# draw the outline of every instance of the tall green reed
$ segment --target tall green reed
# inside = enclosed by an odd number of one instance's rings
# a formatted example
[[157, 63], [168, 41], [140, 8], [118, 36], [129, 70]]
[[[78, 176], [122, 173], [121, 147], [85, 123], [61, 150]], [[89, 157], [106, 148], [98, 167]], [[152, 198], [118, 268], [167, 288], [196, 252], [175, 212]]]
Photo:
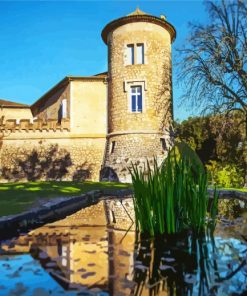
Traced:
[[214, 199], [211, 205], [211, 211], [207, 211], [208, 208], [209, 196], [207, 192], [207, 174], [201, 166], [196, 166], [194, 161], [191, 156], [181, 154], [178, 158], [174, 149], [169, 152], [167, 157], [163, 164], [159, 167], [156, 159], [154, 159], [154, 164], [152, 169], [149, 160], [143, 170], [139, 170], [136, 165], [132, 165], [131, 173], [134, 192], [134, 205], [136, 220], [136, 226], [138, 231], [142, 233], [146, 233], [152, 236], [160, 234], [172, 234], [181, 232], [185, 230], [190, 229], [197, 233], [202, 232], [209, 221], [215, 221], [217, 212], [217, 202], [218, 198], [215, 193]]

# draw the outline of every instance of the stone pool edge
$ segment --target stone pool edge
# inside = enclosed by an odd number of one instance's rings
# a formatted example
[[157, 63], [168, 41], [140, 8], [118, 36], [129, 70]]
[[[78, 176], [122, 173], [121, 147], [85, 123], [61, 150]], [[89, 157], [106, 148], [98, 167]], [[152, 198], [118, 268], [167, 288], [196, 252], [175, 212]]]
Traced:
[[62, 219], [69, 215], [74, 213], [79, 210], [97, 203], [102, 197], [114, 197], [118, 198], [134, 194], [132, 189], [104, 189], [102, 190], [93, 190], [85, 193], [79, 196], [69, 197], [62, 197], [49, 201], [38, 207], [33, 208], [29, 210], [19, 214], [0, 217], [0, 240], [12, 237], [18, 235], [23, 232], [39, 227], [47, 223], [53, 222], [57, 220]]
[[[220, 189], [222, 190], [217, 190], [218, 194], [219, 192], [219, 198], [224, 199], [229, 199], [236, 198], [247, 202], [247, 194], [246, 192], [242, 192], [237, 190], [228, 190]], [[214, 193], [214, 189], [210, 188], [208, 188], [208, 192], [211, 198], [212, 198]]]
[[[108, 198], [115, 197], [121, 198], [119, 197], [129, 196], [133, 194], [133, 189], [103, 189], [101, 190], [95, 190], [87, 192], [79, 196], [69, 197], [62, 197], [52, 200], [51, 200], [44, 204], [19, 214], [7, 216], [0, 217], [0, 240], [18, 235], [23, 232], [39, 227], [47, 223], [52, 222], [64, 218], [69, 215], [83, 208], [88, 207], [98, 202], [103, 196]], [[218, 190], [220, 198], [237, 198], [242, 200], [247, 201], [247, 193], [234, 190]], [[215, 189], [207, 189], [212, 198]]]

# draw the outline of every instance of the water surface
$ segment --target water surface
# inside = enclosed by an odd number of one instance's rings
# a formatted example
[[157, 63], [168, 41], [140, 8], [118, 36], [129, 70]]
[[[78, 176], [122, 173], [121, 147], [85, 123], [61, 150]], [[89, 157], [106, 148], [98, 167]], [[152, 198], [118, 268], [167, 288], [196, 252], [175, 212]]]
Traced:
[[220, 218], [213, 236], [209, 234], [202, 237], [197, 237], [187, 234], [183, 237], [160, 238], [155, 240], [146, 239], [135, 234], [133, 203], [129, 198], [122, 201], [112, 200], [104, 200], [93, 206], [83, 209], [64, 219], [41, 227], [8, 241], [2, 241], [1, 246], [0, 265], [1, 269], [0, 278], [0, 295], [30, 295], [34, 296], [57, 295], [202, 295], [244, 295], [247, 290], [247, 246], [246, 242], [247, 234], [247, 212], [245, 203], [237, 200], [220, 200], [219, 210]]

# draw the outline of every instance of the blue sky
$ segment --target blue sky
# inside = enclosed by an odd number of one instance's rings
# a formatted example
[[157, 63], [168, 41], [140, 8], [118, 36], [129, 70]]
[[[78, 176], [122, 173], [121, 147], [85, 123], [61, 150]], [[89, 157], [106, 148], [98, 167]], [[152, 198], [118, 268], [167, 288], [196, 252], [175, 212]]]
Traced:
[[[174, 25], [177, 31], [177, 38], [173, 45], [173, 52], [183, 45], [189, 32], [188, 22], [204, 22], [208, 19], [202, 1], [186, 1], [182, 0], [158, 1], [153, 0], [147, 1], [123, 1], [110, 1], [30, 1], [24, 2], [0, 1], [0, 98], [28, 104], [32, 103], [64, 77], [68, 75], [86, 76], [102, 72], [107, 70], [107, 49], [101, 38], [101, 32], [104, 26], [113, 19], [126, 15], [135, 10], [138, 5], [145, 12], [158, 16], [162, 14], [166, 16], [168, 21]], [[174, 117], [181, 120], [191, 115], [196, 115], [190, 110], [186, 110], [185, 106], [179, 106], [179, 97], [182, 91], [176, 84], [175, 74], [173, 78], [174, 104]]]

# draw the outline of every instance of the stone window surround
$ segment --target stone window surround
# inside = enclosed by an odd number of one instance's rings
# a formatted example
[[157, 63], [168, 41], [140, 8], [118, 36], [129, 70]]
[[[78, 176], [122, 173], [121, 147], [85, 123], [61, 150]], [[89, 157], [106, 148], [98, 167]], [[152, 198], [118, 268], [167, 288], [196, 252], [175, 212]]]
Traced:
[[[124, 92], [127, 92], [128, 106], [128, 112], [131, 113], [136, 114], [140, 113], [144, 113], [146, 109], [145, 98], [145, 93], [147, 90], [147, 84], [146, 79], [142, 80], [125, 80], [124, 83]], [[131, 103], [131, 87], [134, 86], [141, 86], [142, 90], [142, 112], [132, 112]]]

